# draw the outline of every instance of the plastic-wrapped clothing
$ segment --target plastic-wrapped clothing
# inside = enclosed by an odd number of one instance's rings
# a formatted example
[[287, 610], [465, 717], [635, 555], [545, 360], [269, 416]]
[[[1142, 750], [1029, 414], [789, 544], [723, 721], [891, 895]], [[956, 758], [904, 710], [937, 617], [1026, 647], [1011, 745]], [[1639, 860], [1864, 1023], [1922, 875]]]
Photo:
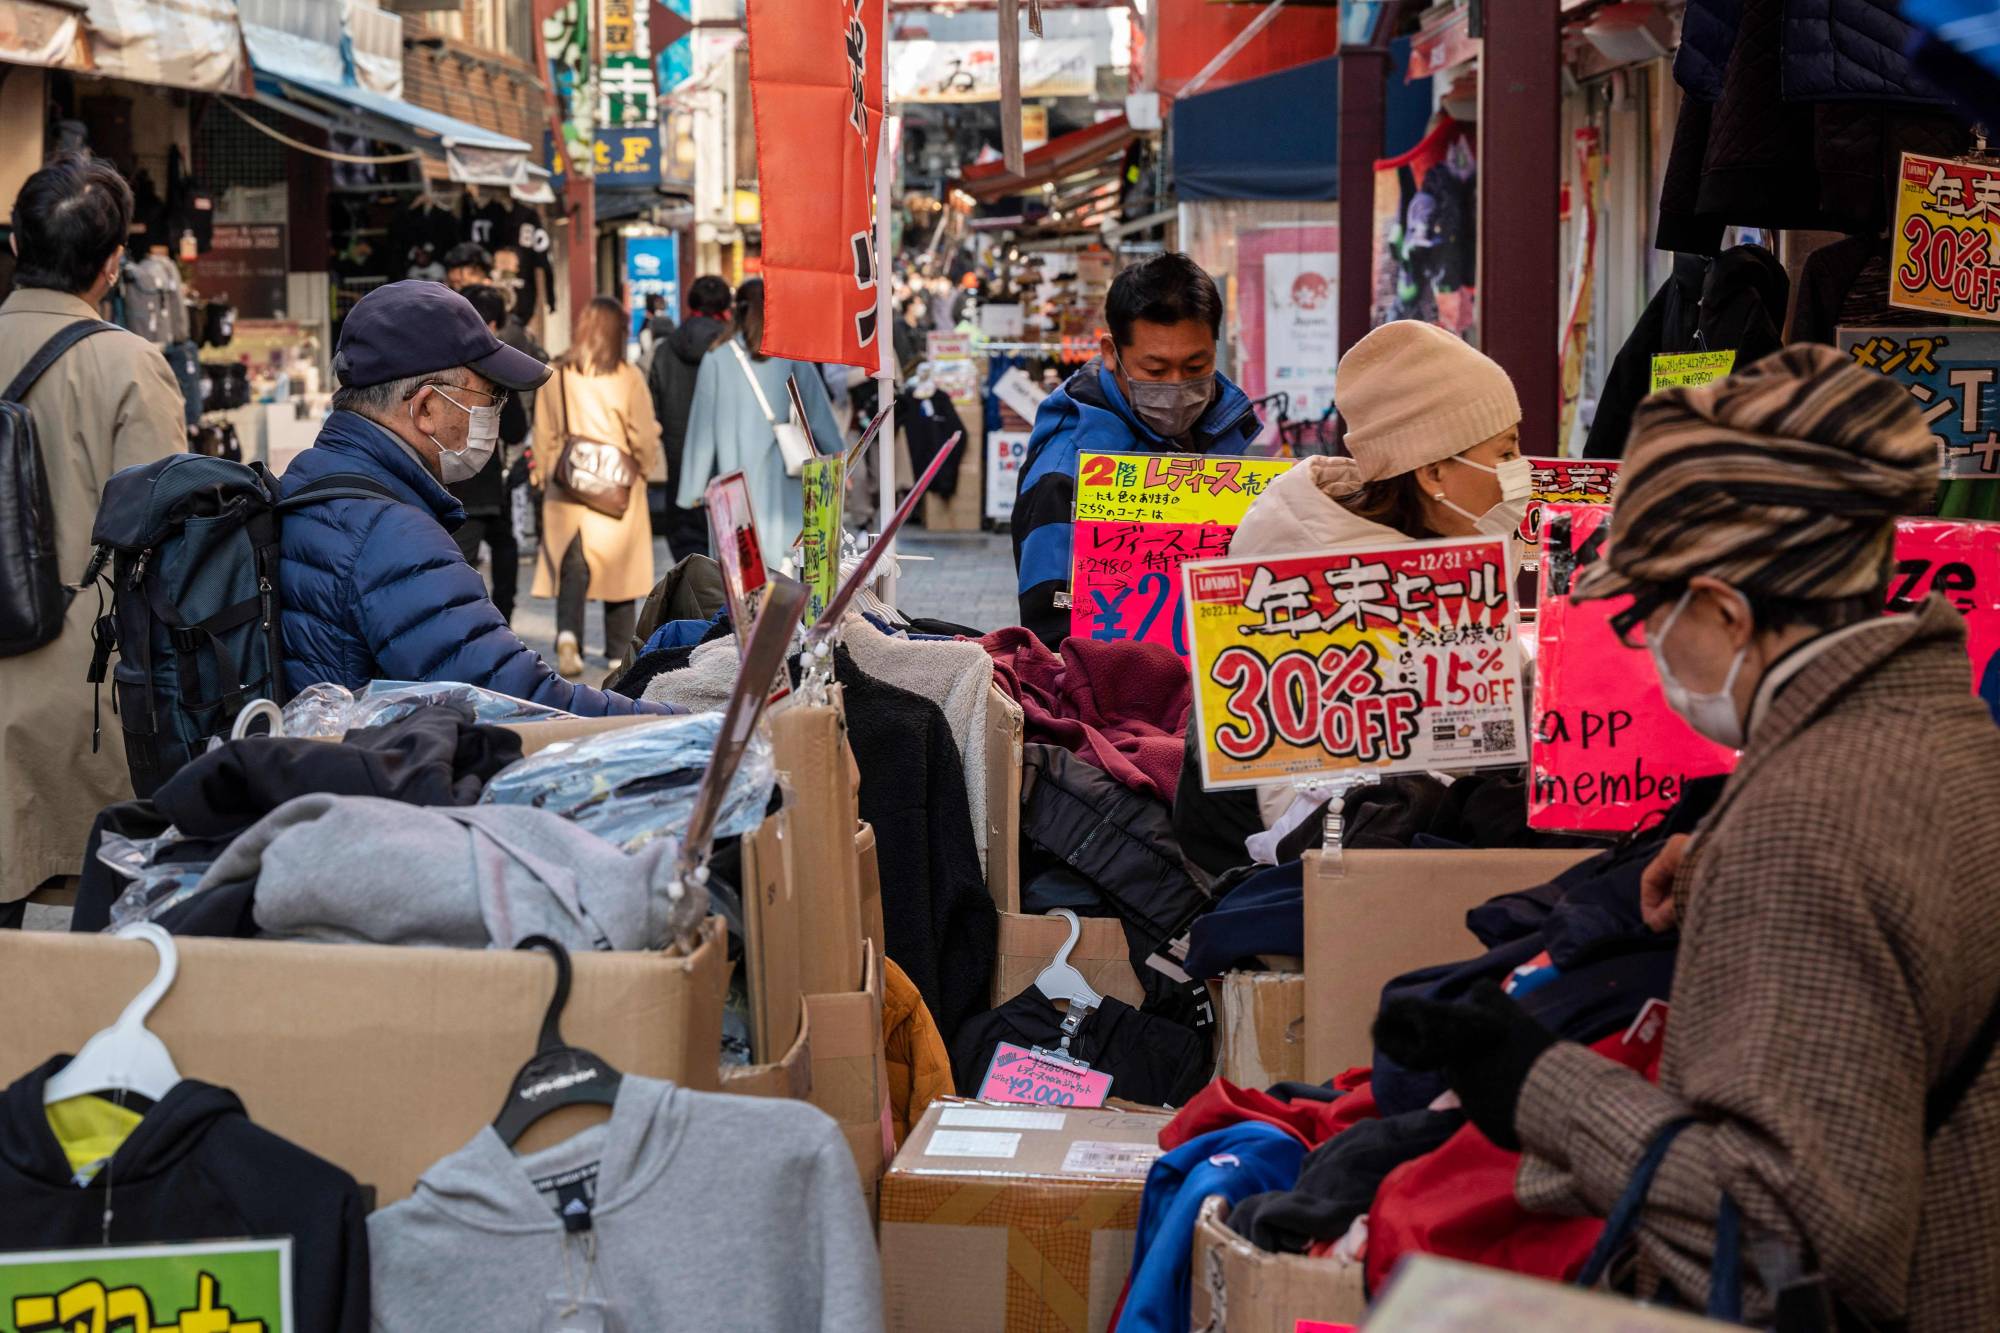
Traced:
[[1357, 1218], [1369, 1212], [1381, 1184], [1394, 1169], [1441, 1147], [1467, 1123], [1463, 1112], [1420, 1110], [1358, 1124], [1313, 1150], [1304, 1160], [1295, 1187], [1246, 1197], [1232, 1208], [1227, 1219], [1231, 1230], [1267, 1251], [1304, 1254], [1317, 1242], [1338, 1242]]
[[355, 730], [386, 725], [433, 706], [455, 709], [472, 720], [490, 725], [574, 718], [570, 713], [465, 683], [372, 680], [354, 690], [324, 681], [300, 691], [284, 705], [282, 731], [285, 736], [338, 740]]
[[[493, 776], [478, 799], [484, 805], [527, 806], [556, 813], [626, 852], [635, 852], [658, 837], [680, 837], [686, 830], [703, 773], [711, 761], [722, 722], [721, 713], [707, 712], [643, 723], [551, 744]], [[770, 744], [763, 735], [752, 735], [724, 794], [716, 818], [716, 837], [742, 836], [754, 830], [763, 819], [777, 778]]]
[[1252, 1122], [1216, 1131], [1182, 1145], [1154, 1162], [1142, 1193], [1130, 1279], [1122, 1307], [1112, 1326], [1119, 1333], [1185, 1333], [1189, 1329], [1193, 1231], [1203, 1200], [1219, 1194], [1231, 1205], [1250, 1195], [1288, 1186], [1295, 1181], [1306, 1149], [1293, 1136], [1271, 1125]]
[[630, 856], [555, 814], [524, 808], [483, 806], [427, 808], [364, 797], [314, 795], [295, 798], [237, 837], [204, 877], [202, 888], [254, 880], [256, 924], [271, 936], [329, 942], [511, 948], [530, 935], [547, 935], [573, 950], [656, 949], [697, 927], [708, 906], [701, 886], [676, 884], [676, 843], [660, 839]]
[[912, 980], [892, 959], [881, 959], [884, 985], [882, 1021], [891, 1121], [896, 1144], [900, 1146], [932, 1101], [955, 1095], [955, 1085], [949, 1055], [942, 1037]]
[[[1206, 1042], [1199, 1034], [1170, 1020], [1142, 1013], [1112, 996], [1085, 1016], [1068, 1046], [1071, 1055], [1112, 1076], [1111, 1096], [1148, 1105], [1173, 1105], [1189, 1100], [1206, 1082], [1209, 1056]], [[996, 1008], [971, 1019], [950, 1039], [954, 1083], [968, 1095], [978, 1095], [998, 1045], [1003, 1042], [1026, 1048], [1059, 1049], [1065, 1013], [1039, 990], [1032, 986]]]

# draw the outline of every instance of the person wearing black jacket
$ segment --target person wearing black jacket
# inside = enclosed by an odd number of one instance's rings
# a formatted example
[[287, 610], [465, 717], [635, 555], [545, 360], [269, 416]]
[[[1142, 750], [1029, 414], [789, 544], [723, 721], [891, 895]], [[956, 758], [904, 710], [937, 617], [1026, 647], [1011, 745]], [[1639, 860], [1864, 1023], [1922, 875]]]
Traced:
[[688, 314], [680, 326], [656, 343], [649, 373], [649, 388], [660, 425], [667, 476], [665, 484], [668, 500], [663, 535], [667, 539], [673, 558], [678, 561], [692, 554], [710, 554], [706, 516], [698, 509], [684, 509], [671, 503], [679, 489], [688, 420], [701, 359], [728, 331], [732, 297], [730, 286], [720, 277], [706, 275], [696, 279], [688, 291]]
[[72, 1057], [59, 1054], [0, 1092], [0, 1250], [62, 1249], [282, 1236], [291, 1238], [292, 1325], [303, 1333], [366, 1333], [370, 1325], [370, 1275], [363, 1191], [348, 1173], [251, 1122], [234, 1092], [185, 1078], [148, 1110], [107, 1160], [74, 1166], [44, 1107], [44, 1086]]
[[[446, 487], [465, 509], [466, 521], [452, 534], [468, 564], [477, 565], [482, 543], [490, 553], [492, 598], [502, 617], [510, 621], [518, 590], [520, 552], [511, 517], [506, 479], [508, 454], [525, 443], [532, 425], [533, 395], [509, 394], [502, 407], [500, 426], [501, 447], [473, 479]], [[509, 310], [506, 296], [497, 288], [484, 284], [467, 287], [462, 293], [501, 341], [544, 361], [546, 354]]]

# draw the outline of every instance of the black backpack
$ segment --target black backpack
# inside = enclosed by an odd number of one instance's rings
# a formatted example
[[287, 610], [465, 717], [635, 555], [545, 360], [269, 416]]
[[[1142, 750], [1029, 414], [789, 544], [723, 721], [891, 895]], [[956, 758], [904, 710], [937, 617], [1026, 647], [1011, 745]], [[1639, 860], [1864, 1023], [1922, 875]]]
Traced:
[[73, 592], [63, 584], [55, 546], [53, 509], [48, 478], [33, 416], [22, 400], [53, 363], [83, 338], [118, 327], [96, 319], [81, 319], [60, 329], [39, 349], [0, 396], [0, 657], [20, 655], [47, 645], [60, 635]]
[[244, 705], [261, 697], [284, 703], [278, 574], [282, 515], [303, 505], [332, 498], [397, 499], [391, 490], [363, 475], [332, 475], [313, 482], [288, 499], [280, 499], [277, 479], [264, 467], [189, 452], [123, 470], [108, 480], [93, 530], [94, 555], [79, 587], [97, 582], [110, 564], [111, 608], [98, 616], [89, 681], [100, 686], [113, 650], [120, 656], [113, 675], [113, 706], [121, 721], [134, 792], [143, 798], [230, 728]]

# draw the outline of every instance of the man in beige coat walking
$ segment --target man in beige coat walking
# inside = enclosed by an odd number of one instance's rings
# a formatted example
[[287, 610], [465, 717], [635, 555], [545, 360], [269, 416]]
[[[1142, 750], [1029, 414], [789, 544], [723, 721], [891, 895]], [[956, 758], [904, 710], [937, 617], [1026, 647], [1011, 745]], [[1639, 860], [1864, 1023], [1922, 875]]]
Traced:
[[[42, 648], [0, 660], [0, 926], [19, 926], [27, 896], [49, 880], [77, 874], [92, 819], [102, 806], [131, 796], [120, 729], [107, 713], [94, 750], [92, 687], [86, 682], [97, 604], [88, 596], [71, 601], [60, 636]], [[104, 483], [118, 471], [185, 449], [184, 395], [156, 347], [129, 332], [112, 331], [85, 338], [61, 357], [24, 396], [35, 422], [52, 500], [55, 547], [65, 583], [79, 579], [89, 558], [89, 538]], [[0, 308], [0, 385], [10, 381], [55, 333], [76, 321], [100, 318], [98, 307], [119, 277], [132, 208], [132, 191], [111, 165], [85, 157], [66, 154], [30, 177], [14, 202], [15, 288]]]

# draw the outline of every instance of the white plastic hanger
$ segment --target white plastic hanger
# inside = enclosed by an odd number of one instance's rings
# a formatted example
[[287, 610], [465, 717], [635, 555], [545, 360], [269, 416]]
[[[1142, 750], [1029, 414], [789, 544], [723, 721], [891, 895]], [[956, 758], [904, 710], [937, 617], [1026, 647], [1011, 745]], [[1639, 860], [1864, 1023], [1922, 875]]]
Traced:
[[171, 986], [178, 972], [178, 955], [171, 935], [157, 924], [140, 921], [117, 931], [118, 936], [146, 940], [160, 953], [160, 967], [151, 981], [127, 1006], [115, 1023], [92, 1036], [72, 1061], [45, 1083], [44, 1102], [51, 1105], [77, 1096], [125, 1091], [134, 1092], [157, 1102], [182, 1080], [163, 1042], [145, 1026], [146, 1018]]
[[250, 726], [259, 716], [267, 721], [267, 735], [282, 738], [284, 722], [282, 710], [271, 700], [260, 698], [250, 702], [241, 710], [232, 727], [230, 734], [231, 741], [241, 739], [251, 734]]
[[1094, 1009], [1103, 1005], [1103, 997], [1091, 988], [1081, 973], [1070, 964], [1069, 959], [1080, 937], [1081, 925], [1076, 913], [1069, 909], [1057, 909], [1048, 915], [1064, 918], [1069, 926], [1069, 935], [1052, 963], [1035, 978], [1035, 987], [1051, 1001], [1067, 1001], [1074, 1007]]

